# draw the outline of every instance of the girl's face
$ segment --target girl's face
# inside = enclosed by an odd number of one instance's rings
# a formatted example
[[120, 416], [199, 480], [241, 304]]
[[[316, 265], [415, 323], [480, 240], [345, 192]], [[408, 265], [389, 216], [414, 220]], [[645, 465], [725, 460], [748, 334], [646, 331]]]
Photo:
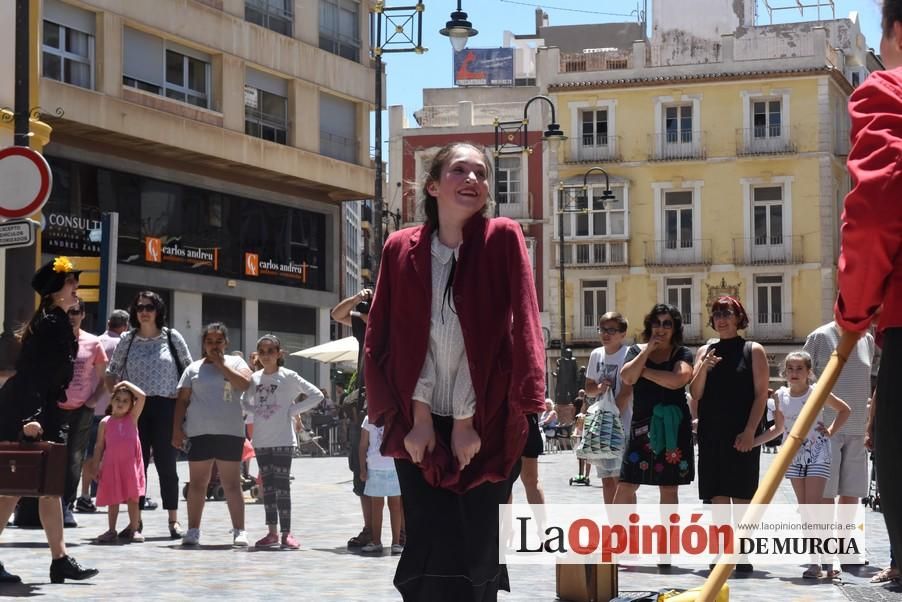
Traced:
[[272, 369], [278, 366], [278, 359], [280, 358], [281, 354], [279, 347], [267, 341], [263, 341], [257, 348], [257, 358], [264, 368], [268, 370]]
[[787, 381], [791, 384], [799, 385], [808, 383], [809, 375], [809, 370], [805, 362], [799, 359], [789, 359], [785, 365], [785, 374]]
[[111, 412], [114, 417], [124, 417], [131, 411], [133, 400], [132, 395], [126, 391], [118, 390], [110, 400]]
[[487, 201], [489, 193], [488, 170], [482, 154], [473, 147], [464, 145], [454, 148], [442, 169], [439, 181], [431, 181], [428, 186], [428, 191], [437, 198], [440, 211], [453, 213], [465, 219], [482, 210]]
[[157, 314], [156, 307], [151, 299], [147, 297], [140, 297], [135, 305], [138, 322], [142, 325], [156, 325], [156, 316]]
[[228, 341], [222, 332], [212, 331], [204, 335], [203, 344], [206, 355], [210, 355], [217, 353], [220, 355], [225, 355]]
[[669, 344], [673, 335], [674, 325], [674, 321], [672, 317], [669, 313], [666, 312], [655, 315], [651, 320], [651, 337], [658, 340], [664, 344]]

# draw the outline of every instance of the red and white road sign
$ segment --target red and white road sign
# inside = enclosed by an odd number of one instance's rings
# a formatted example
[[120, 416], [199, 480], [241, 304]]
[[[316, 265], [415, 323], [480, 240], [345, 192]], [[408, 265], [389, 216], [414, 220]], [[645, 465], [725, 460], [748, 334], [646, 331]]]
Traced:
[[52, 184], [51, 170], [45, 158], [39, 153], [27, 147], [14, 146], [0, 150], [0, 218], [11, 219], [29, 216], [41, 210], [49, 196]]

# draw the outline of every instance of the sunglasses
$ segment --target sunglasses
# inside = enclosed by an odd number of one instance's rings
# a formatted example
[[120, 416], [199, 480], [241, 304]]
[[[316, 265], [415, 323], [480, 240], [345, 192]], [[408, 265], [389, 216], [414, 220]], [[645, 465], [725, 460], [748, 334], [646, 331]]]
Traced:
[[613, 335], [618, 334], [621, 332], [619, 328], [615, 327], [603, 328], [599, 326], [598, 332], [602, 334]]
[[146, 312], [156, 312], [156, 307], [152, 304], [137, 304], [135, 307], [137, 313]]
[[726, 319], [737, 314], [732, 310], [728, 309], [726, 310], [717, 310], [712, 313], [712, 318], [716, 320], [721, 319]]
[[653, 328], [672, 329], [674, 326], [674, 321], [667, 319], [662, 321], [658, 320], [652, 320], [650, 323], [651, 327]]
[[77, 308], [73, 308], [68, 310], [67, 313], [70, 316], [77, 316], [82, 314], [83, 312]]

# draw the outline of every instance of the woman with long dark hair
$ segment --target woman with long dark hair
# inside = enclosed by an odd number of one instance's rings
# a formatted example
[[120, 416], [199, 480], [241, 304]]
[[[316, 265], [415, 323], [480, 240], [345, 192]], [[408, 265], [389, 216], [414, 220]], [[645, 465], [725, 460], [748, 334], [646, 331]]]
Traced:
[[[107, 367], [107, 385], [110, 390], [121, 380], [128, 380], [145, 392], [147, 397], [138, 425], [144, 464], [146, 474], [152, 450], [154, 462], [159, 478], [163, 507], [168, 511], [169, 538], [176, 539], [184, 535], [178, 520], [179, 479], [176, 468], [177, 452], [171, 445], [173, 419], [178, 382], [184, 369], [192, 362], [191, 354], [181, 334], [175, 329], [166, 327], [166, 307], [160, 295], [152, 291], [140, 291], [129, 306], [129, 322], [131, 330], [123, 334]], [[143, 520], [138, 523], [143, 529]]]
[[[59, 403], [66, 401], [65, 391], [72, 378], [77, 348], [77, 342], [66, 312], [78, 304], [77, 294], [79, 273], [67, 257], [58, 257], [39, 268], [32, 280], [32, 287], [41, 297], [39, 307], [29, 321], [18, 333], [21, 343], [21, 351], [16, 364], [16, 372], [0, 390], [0, 441], [41, 440], [61, 443], [66, 441]], [[66, 579], [82, 580], [96, 575], [99, 571], [83, 567], [67, 554], [63, 532], [63, 515], [60, 497], [39, 497], [38, 509], [51, 553], [50, 579], [54, 583], [61, 583]], [[0, 533], [4, 529], [19, 497], [0, 497]], [[20, 578], [7, 572], [0, 563], [0, 583], [18, 583]]]
[[496, 601], [498, 589], [510, 590], [506, 567], [498, 563], [498, 505], [507, 502], [527, 440], [528, 418], [544, 408], [544, 347], [533, 276], [521, 228], [508, 218], [488, 219], [489, 162], [483, 150], [469, 144], [457, 143], [440, 148], [429, 167], [423, 188], [426, 224], [392, 233], [385, 246], [365, 337], [365, 363], [369, 422], [384, 427], [383, 455], [394, 457], [403, 498], [407, 541], [393, 581], [405, 601]]

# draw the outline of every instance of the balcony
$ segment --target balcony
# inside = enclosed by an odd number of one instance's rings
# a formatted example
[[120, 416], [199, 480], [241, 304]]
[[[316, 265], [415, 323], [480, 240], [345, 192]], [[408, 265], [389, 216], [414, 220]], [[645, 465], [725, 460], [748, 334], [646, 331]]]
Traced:
[[[626, 240], [610, 241], [597, 240], [589, 241], [581, 241], [565, 240], [564, 247], [564, 263], [566, 268], [580, 268], [628, 266], [628, 245]], [[555, 267], [560, 267], [560, 241], [555, 239]]]
[[569, 154], [567, 162], [574, 163], [594, 163], [616, 162], [621, 160], [620, 149], [620, 136], [614, 136], [594, 137], [592, 136], [583, 136], [574, 153]]
[[530, 217], [529, 205], [524, 202], [516, 202], [512, 203], [499, 203], [499, 212], [500, 216], [515, 219], [529, 219]]
[[701, 266], [707, 266], [712, 264], [711, 239], [667, 239], [663, 240], [648, 241], [644, 242], [645, 254], [645, 267]]
[[804, 262], [803, 243], [803, 237], [799, 235], [788, 236], [779, 235], [772, 237], [738, 238], [733, 240], [733, 264], [746, 266], [753, 265], [777, 265], [798, 264]]
[[702, 160], [706, 158], [706, 151], [703, 140], [703, 131], [672, 131], [659, 134], [649, 135], [649, 161], [658, 161]]
[[755, 319], [751, 321], [747, 330], [746, 338], [760, 342], [772, 341], [772, 342], [793, 340], [792, 325], [792, 312], [770, 312], [768, 313], [761, 313], [751, 315]]
[[633, 59], [632, 52], [619, 51], [568, 53], [560, 53], [560, 73], [580, 73], [587, 72], [632, 69], [633, 65]]
[[736, 130], [737, 156], [748, 156], [792, 154], [797, 152], [796, 135], [795, 129], [779, 125], [770, 125]]

